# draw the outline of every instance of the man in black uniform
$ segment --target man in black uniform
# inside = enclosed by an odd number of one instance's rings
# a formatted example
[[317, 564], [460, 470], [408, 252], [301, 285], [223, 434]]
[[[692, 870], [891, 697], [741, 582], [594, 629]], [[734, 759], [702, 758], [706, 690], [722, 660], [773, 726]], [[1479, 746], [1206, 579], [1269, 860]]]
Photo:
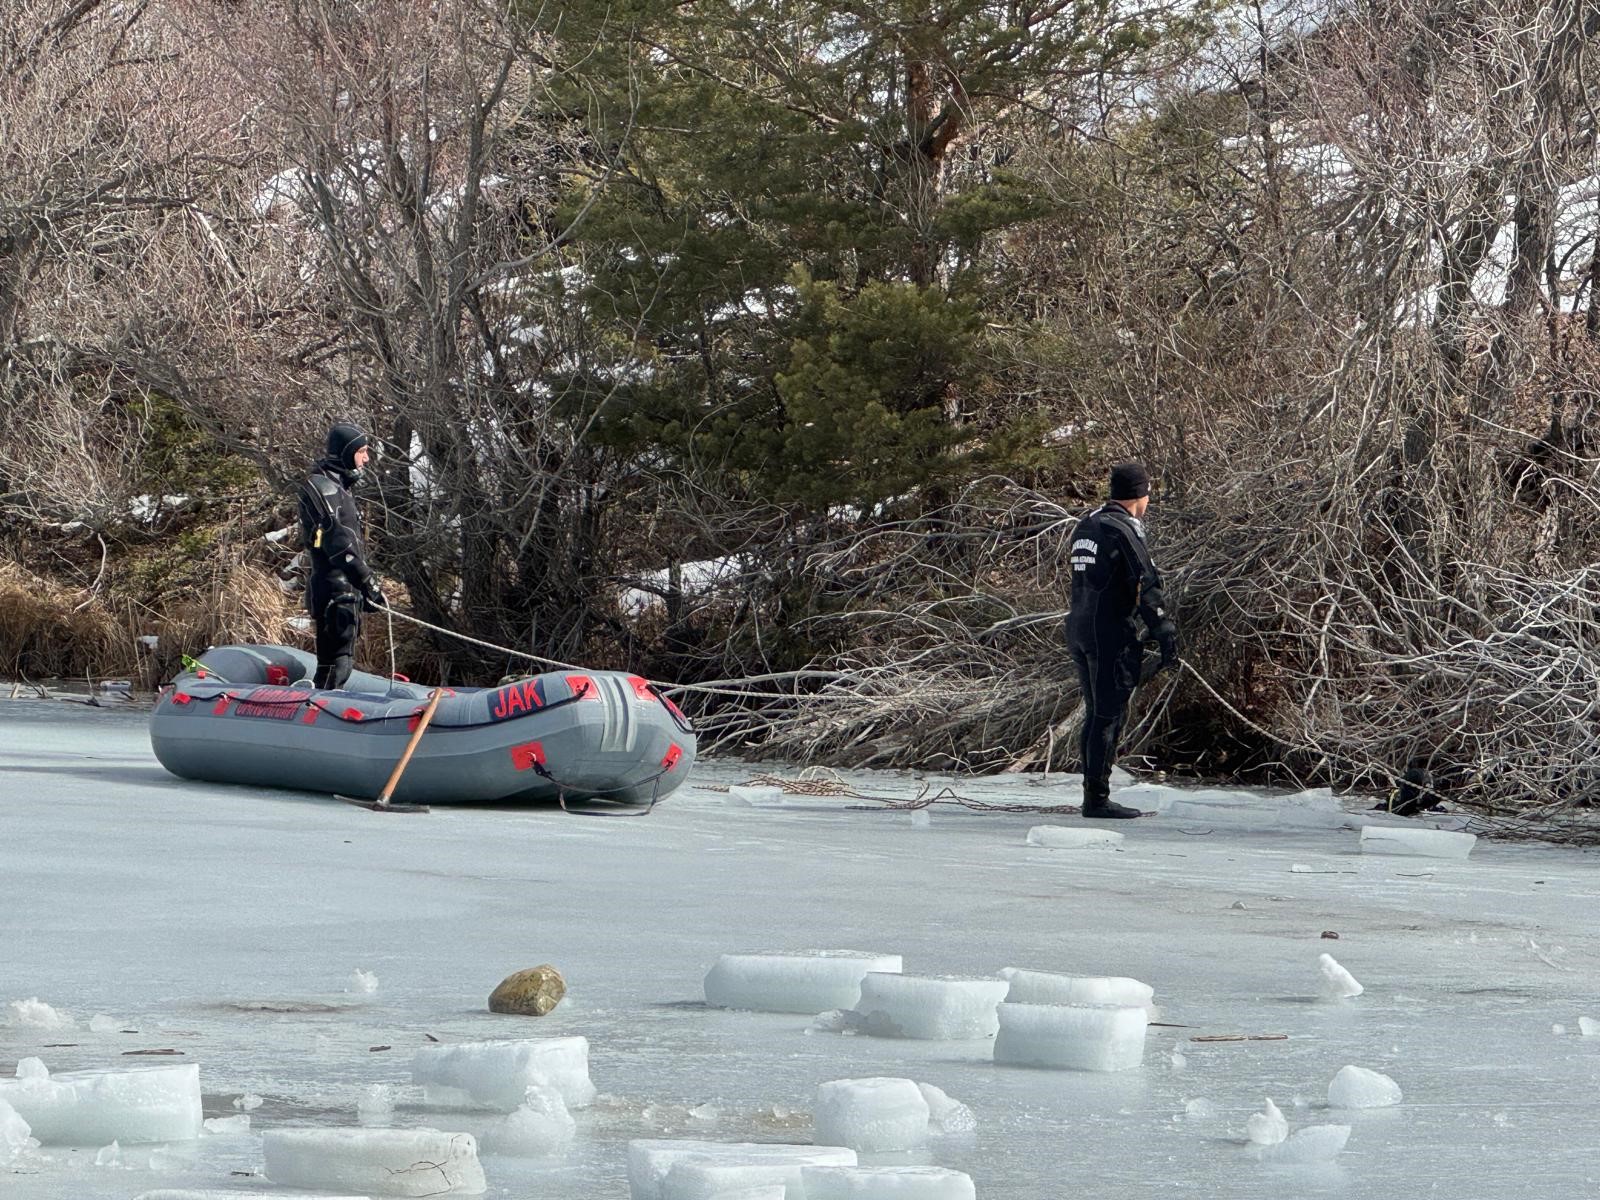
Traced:
[[[1162, 670], [1178, 662], [1176, 625], [1167, 612], [1160, 577], [1146, 548], [1141, 518], [1149, 506], [1150, 476], [1139, 464], [1121, 464], [1111, 471], [1109, 502], [1080, 521], [1073, 531], [1071, 546], [1071, 602], [1066, 627], [1068, 645], [1079, 673], [1086, 712], [1079, 746], [1083, 768], [1083, 816], [1091, 818], [1136, 818], [1141, 812], [1109, 801], [1110, 779], [1118, 739], [1131, 696], [1140, 682], [1144, 641], [1151, 638], [1160, 645]], [[1142, 639], [1135, 622], [1136, 612], [1146, 628]]]
[[368, 436], [352, 424], [335, 424], [328, 433], [325, 456], [314, 467], [300, 491], [299, 512], [303, 543], [310, 556], [311, 571], [307, 592], [308, 607], [315, 627], [317, 663], [315, 688], [341, 689], [351, 673], [363, 609], [384, 606], [385, 598], [365, 559], [360, 517], [352, 491], [370, 455]]

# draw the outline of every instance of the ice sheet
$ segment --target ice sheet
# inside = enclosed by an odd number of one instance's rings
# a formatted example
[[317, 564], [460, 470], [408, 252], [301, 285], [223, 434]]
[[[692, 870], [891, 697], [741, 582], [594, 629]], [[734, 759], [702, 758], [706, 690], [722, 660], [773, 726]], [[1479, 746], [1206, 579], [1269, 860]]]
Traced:
[[[201, 1066], [207, 1116], [254, 1095], [253, 1130], [354, 1121], [355, 1102], [371, 1084], [407, 1085], [410, 1053], [428, 1041], [586, 1034], [601, 1100], [577, 1115], [579, 1135], [556, 1169], [531, 1159], [485, 1158], [492, 1194], [574, 1200], [627, 1196], [627, 1140], [678, 1135], [741, 1141], [806, 1141], [814, 1088], [827, 1079], [871, 1074], [933, 1080], [977, 1112], [976, 1133], [929, 1142], [926, 1161], [967, 1173], [990, 1200], [1059, 1200], [1063, 1181], [1087, 1181], [1117, 1200], [1165, 1200], [1179, 1193], [1243, 1200], [1385, 1200], [1412, 1195], [1561, 1200], [1593, 1194], [1594, 1039], [1551, 1037], [1551, 1025], [1599, 1015], [1589, 982], [1600, 967], [1600, 853], [1482, 839], [1466, 862], [1358, 855], [1351, 832], [1144, 819], [1119, 853], [1027, 853], [1026, 828], [1053, 818], [936, 807], [928, 829], [817, 797], [784, 809], [736, 808], [695, 782], [735, 784], [784, 765], [709, 762], [648, 819], [577, 819], [544, 808], [440, 810], [424, 817], [381, 817], [322, 798], [175, 781], [153, 762], [138, 713], [0, 700], [0, 1003], [37, 996], [77, 1017], [74, 1033], [0, 1026], [0, 1076], [32, 1054], [62, 1071], [103, 1065], [122, 1050], [176, 1049]], [[987, 977], [1011, 963], [1147, 981], [1178, 1028], [1149, 1027], [1144, 1070], [1108, 1075], [994, 1068], [983, 1045], [806, 1033], [809, 1017], [705, 1009], [703, 971], [730, 947], [888, 946], [914, 971]], [[94, 1169], [93, 1146], [0, 1178], [4, 1200], [125, 1200], [151, 1188], [233, 1188], [229, 1172], [259, 1169], [251, 1138], [208, 1138], [183, 1145], [162, 1171]], [[1387, 1070], [1404, 1086], [1407, 1103], [1356, 1118], [1348, 1149], [1306, 1176], [1255, 1163], [1240, 1142], [1246, 1120], [1272, 1094], [1296, 1127], [1343, 1118], [1320, 1108], [1329, 1078], [1345, 1062]], [[1074, 794], [1075, 776], [956, 778], [886, 773], [844, 775], [864, 793], [914, 797], [925, 785], [1002, 803], [1053, 804]], [[525, 961], [552, 961], [570, 982], [569, 1000], [538, 1021], [483, 1012], [491, 986]], [[1317, 951], [1329, 946], [1369, 987], [1358, 1001], [1315, 1005]], [[396, 1121], [407, 1126], [445, 1121], [402, 1091]], [[357, 963], [382, 979], [371, 997], [342, 990]], [[1220, 1110], [1211, 1123], [1172, 1119], [1201, 1094]], [[111, 1013], [137, 1034], [83, 1032], [92, 1013]], [[1286, 1041], [1195, 1043], [1194, 1036], [1271, 1035]], [[709, 1102], [722, 1114], [708, 1130], [683, 1114]], [[1237, 793], [1259, 823], [1278, 801]], [[462, 1112], [474, 1134], [496, 1116]], [[1327, 873], [1290, 874], [1297, 861]]]

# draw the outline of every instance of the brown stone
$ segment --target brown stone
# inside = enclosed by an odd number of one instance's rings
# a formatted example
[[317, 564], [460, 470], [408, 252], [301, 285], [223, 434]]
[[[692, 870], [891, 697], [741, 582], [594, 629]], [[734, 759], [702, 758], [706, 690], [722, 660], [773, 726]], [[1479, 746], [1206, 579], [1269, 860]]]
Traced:
[[501, 982], [489, 996], [488, 1007], [491, 1012], [519, 1015], [544, 1016], [553, 1010], [565, 996], [566, 986], [563, 978], [556, 968], [547, 963], [534, 968], [517, 971]]

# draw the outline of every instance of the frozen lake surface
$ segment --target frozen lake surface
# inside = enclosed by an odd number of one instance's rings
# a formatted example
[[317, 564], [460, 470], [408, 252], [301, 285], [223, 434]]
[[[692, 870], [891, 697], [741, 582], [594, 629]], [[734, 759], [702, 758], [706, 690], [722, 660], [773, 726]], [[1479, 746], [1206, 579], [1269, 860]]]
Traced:
[[[1593, 1194], [1600, 1175], [1600, 1037], [1578, 1037], [1580, 1016], [1600, 1017], [1600, 860], [1593, 851], [1480, 841], [1466, 861], [1362, 855], [1349, 828], [1253, 832], [1239, 816], [1270, 818], [1276, 801], [1240, 795], [1215, 824], [1192, 804], [1153, 820], [1119, 823], [1120, 846], [1053, 850], [1024, 844], [1030, 827], [1079, 819], [934, 807], [929, 820], [791, 796], [795, 807], [744, 807], [704, 785], [743, 783], [756, 768], [732, 762], [700, 763], [694, 781], [647, 819], [577, 817], [546, 809], [438, 809], [430, 816], [376, 815], [319, 797], [179, 782], [152, 759], [141, 713], [18, 700], [0, 704], [0, 1076], [34, 1055], [55, 1071], [162, 1062], [199, 1063], [206, 1117], [233, 1116], [242, 1094], [261, 1096], [249, 1134], [216, 1134], [164, 1148], [125, 1147], [119, 1165], [95, 1166], [96, 1151], [43, 1147], [0, 1176], [5, 1200], [129, 1198], [162, 1186], [261, 1189], [261, 1132], [286, 1125], [355, 1124], [357, 1102], [372, 1083], [396, 1085], [396, 1125], [479, 1131], [493, 1116], [428, 1111], [408, 1082], [413, 1049], [437, 1040], [584, 1034], [600, 1102], [577, 1113], [577, 1142], [551, 1164], [483, 1154], [490, 1196], [574, 1200], [626, 1197], [626, 1141], [636, 1137], [809, 1142], [816, 1086], [847, 1076], [903, 1076], [936, 1085], [974, 1110], [978, 1131], [883, 1160], [965, 1170], [989, 1200], [1100, 1196], [1568, 1197]], [[1142, 1069], [1106, 1075], [995, 1066], [989, 1042], [918, 1042], [810, 1031], [808, 1017], [705, 1009], [701, 979], [720, 953], [812, 947], [902, 954], [907, 973], [987, 977], [1005, 967], [1129, 977], [1151, 984], [1166, 1027], [1151, 1027]], [[1354, 1127], [1335, 1165], [1289, 1168], [1258, 1164], [1243, 1144], [1245, 1122], [1271, 1095], [1294, 1128], [1331, 1122]], [[510, 971], [549, 962], [566, 974], [568, 998], [544, 1019], [489, 1015], [487, 993]], [[1347, 1063], [1391, 1075], [1405, 1093], [1399, 1107], [1346, 1112], [1326, 1108], [1328, 1082]], [[1040, 804], [1071, 800], [1059, 778], [960, 780], [956, 788], [972, 798]], [[1355, 1000], [1317, 1003], [1320, 953], [1331, 952], [1367, 989]], [[35, 997], [74, 1018], [69, 1030], [5, 1023], [10, 1002]], [[907, 774], [851, 774], [862, 791], [910, 798], [920, 782]], [[1192, 1042], [1210, 1034], [1288, 1034], [1283, 1041]], [[90, 1032], [94, 1014], [115, 1017], [115, 1032]], [[180, 1050], [183, 1057], [126, 1057], [152, 1048]]]

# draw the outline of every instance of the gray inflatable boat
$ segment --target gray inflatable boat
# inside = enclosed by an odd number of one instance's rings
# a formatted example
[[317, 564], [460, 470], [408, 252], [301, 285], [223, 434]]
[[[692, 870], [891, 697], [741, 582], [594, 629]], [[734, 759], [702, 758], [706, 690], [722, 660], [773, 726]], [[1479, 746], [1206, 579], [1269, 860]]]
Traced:
[[[672, 792], [687, 779], [697, 754], [694, 730], [676, 706], [641, 677], [606, 671], [546, 673], [491, 689], [447, 689], [394, 794], [395, 802], [418, 803], [559, 800], [646, 807]], [[281, 645], [234, 645], [210, 649], [161, 694], [151, 719], [151, 744], [162, 766], [182, 778], [372, 797], [384, 786], [431, 694], [431, 688], [356, 672], [341, 691], [315, 691], [307, 681], [315, 671], [315, 656]]]

